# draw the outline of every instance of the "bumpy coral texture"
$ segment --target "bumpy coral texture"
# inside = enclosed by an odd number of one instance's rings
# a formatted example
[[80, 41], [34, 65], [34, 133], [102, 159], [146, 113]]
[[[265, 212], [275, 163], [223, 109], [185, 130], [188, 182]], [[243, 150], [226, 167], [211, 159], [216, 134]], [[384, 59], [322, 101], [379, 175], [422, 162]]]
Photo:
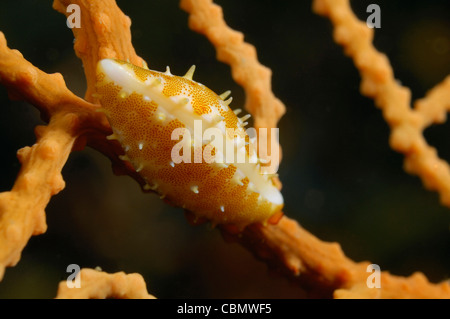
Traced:
[[[142, 185], [146, 183], [133, 168], [117, 157], [124, 151], [116, 144], [106, 139], [112, 132], [105, 115], [94, 111], [99, 107], [91, 103], [97, 100], [91, 96], [95, 89], [95, 65], [102, 58], [116, 58], [143, 66], [143, 61], [136, 54], [131, 44], [130, 21], [117, 7], [114, 1], [79, 0], [84, 28], [75, 29], [75, 52], [82, 59], [88, 85], [86, 100], [77, 97], [67, 89], [60, 74], [46, 74], [25, 60], [19, 52], [8, 48], [3, 33], [0, 33], [0, 83], [4, 85], [12, 98], [25, 100], [35, 105], [49, 122], [48, 126], [36, 128], [37, 143], [18, 152], [23, 167], [11, 191], [0, 194], [0, 279], [6, 267], [13, 266], [19, 261], [21, 252], [31, 236], [43, 233], [46, 229], [44, 210], [50, 198], [65, 186], [60, 173], [72, 149], [82, 149], [86, 143], [112, 159], [115, 173], [128, 174]], [[337, 243], [325, 243], [301, 227], [296, 221], [283, 217], [277, 225], [252, 224], [238, 235], [227, 227], [220, 227], [225, 237], [239, 242], [292, 281], [310, 289], [317, 296], [344, 298], [450, 298], [450, 287], [448, 283], [432, 284], [420, 272], [408, 278], [394, 276], [382, 271], [380, 289], [369, 289], [365, 284], [368, 262], [356, 263], [345, 256]], [[181, 7], [190, 13], [189, 25], [195, 30], [206, 35], [218, 50], [218, 59], [230, 64], [236, 81], [245, 87], [247, 98], [247, 109], [255, 118], [257, 127], [274, 127], [285, 110], [270, 90], [270, 72], [257, 62], [255, 49], [244, 42], [242, 34], [230, 29], [223, 20], [221, 9], [210, 0], [181, 0]], [[370, 79], [363, 84], [364, 92], [374, 95], [379, 106], [390, 105], [384, 109], [388, 119], [397, 113], [397, 108], [403, 108], [408, 98], [408, 92], [378, 84], [393, 81], [390, 65], [371, 45], [372, 32], [365, 30], [351, 11], [348, 0], [316, 0], [313, 7], [318, 13], [329, 16], [335, 25], [336, 40], [346, 46], [346, 51], [353, 57], [363, 77]], [[86, 297], [149, 297], [140, 280], [123, 281], [123, 276], [100, 274], [106, 281], [95, 279], [98, 274], [94, 273], [92, 281], [74, 295], [70, 293], [58, 296], [79, 298]], [[442, 83], [417, 105], [417, 109], [427, 106], [435, 116], [425, 116], [422, 111], [407, 119], [422, 118], [419, 125], [401, 125], [402, 129], [393, 134], [404, 138], [398, 140], [409, 141], [409, 136], [401, 133], [428, 124], [434, 119], [443, 120], [442, 114], [448, 105], [448, 80]], [[445, 180], [436, 176], [433, 168], [443, 163], [425, 159], [417, 154], [406, 167], [422, 176], [428, 185], [448, 194]], [[406, 152], [427, 150], [419, 134], [414, 134], [406, 146], [417, 145]], [[66, 8], [73, 0], [56, 0], [53, 7], [67, 15]], [[367, 60], [360, 58], [367, 55], [376, 58]], [[91, 275], [93, 271], [82, 271], [82, 275]], [[401, 117], [395, 117], [399, 120], [388, 123], [401, 123]], [[358, 58], [358, 52], [367, 52]], [[139, 291], [143, 293], [117, 293]]]
[[110, 274], [94, 269], [84, 268], [77, 274], [79, 282], [82, 283], [80, 288], [70, 288], [64, 280], [59, 284], [56, 299], [155, 299], [155, 297], [148, 293], [145, 282], [142, 276], [136, 273], [128, 274], [121, 272]]
[[369, 29], [364, 22], [358, 20], [354, 15], [347, 0], [314, 0], [314, 10], [319, 14], [329, 17], [335, 27], [334, 36], [335, 41], [342, 46], [346, 54], [352, 58], [361, 75], [361, 93], [374, 99], [375, 103], [382, 111], [385, 119], [391, 129], [390, 144], [393, 149], [405, 155], [405, 170], [410, 173], [418, 175], [428, 189], [439, 192], [441, 203], [450, 208], [450, 169], [448, 163], [439, 157], [435, 148], [429, 145], [423, 135], [423, 131], [432, 124], [445, 122], [446, 114], [450, 109], [450, 75], [430, 90], [425, 98], [416, 101], [414, 108], [411, 108], [411, 92], [407, 87], [403, 86], [396, 80], [388, 59], [385, 55], [377, 51], [372, 43], [373, 35], [373, 29]]

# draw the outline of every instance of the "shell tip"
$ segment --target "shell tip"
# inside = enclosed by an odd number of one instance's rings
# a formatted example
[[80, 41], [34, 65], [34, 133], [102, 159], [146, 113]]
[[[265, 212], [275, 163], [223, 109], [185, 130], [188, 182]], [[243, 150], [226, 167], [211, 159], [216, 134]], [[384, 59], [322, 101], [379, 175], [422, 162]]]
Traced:
[[232, 93], [230, 92], [232, 91], [228, 90], [226, 91], [220, 95], [218, 96], [223, 100], [224, 100]]
[[196, 66], [194, 65], [192, 65], [185, 75], [183, 77], [187, 79], [191, 80], [193, 79], [193, 75], [195, 71]]

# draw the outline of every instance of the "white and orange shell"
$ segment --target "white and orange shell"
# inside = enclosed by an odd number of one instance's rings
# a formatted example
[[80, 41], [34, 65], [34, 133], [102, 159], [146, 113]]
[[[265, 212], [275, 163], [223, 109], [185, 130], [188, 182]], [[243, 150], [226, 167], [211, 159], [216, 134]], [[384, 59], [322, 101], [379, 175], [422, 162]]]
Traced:
[[[248, 159], [257, 157], [252, 146], [253, 142], [244, 131], [245, 119], [237, 117], [228, 105], [232, 99], [224, 101], [229, 91], [220, 96], [198, 82], [192, 80], [193, 68], [183, 77], [172, 75], [168, 68], [165, 73], [144, 69], [123, 61], [108, 59], [100, 60], [97, 67], [97, 92], [102, 108], [111, 125], [114, 134], [108, 138], [118, 140], [126, 153], [121, 159], [128, 160], [147, 183], [143, 188], [153, 190], [168, 201], [193, 213], [200, 218], [205, 218], [215, 224], [232, 224], [241, 228], [251, 223], [277, 220], [282, 215], [283, 197], [268, 175], [261, 173], [258, 161], [249, 161]], [[203, 130], [214, 127], [219, 129], [225, 139], [232, 140], [235, 151], [247, 159], [244, 163], [205, 160], [175, 163], [172, 159], [172, 150], [179, 141], [172, 139], [172, 132], [178, 128], [188, 129], [194, 137], [194, 120], [201, 120]], [[238, 134], [230, 137], [227, 133], [230, 127]], [[208, 147], [208, 141], [200, 141], [202, 150]], [[213, 148], [212, 157], [219, 156], [220, 150]], [[193, 140], [191, 148], [193, 159], [196, 155]]]

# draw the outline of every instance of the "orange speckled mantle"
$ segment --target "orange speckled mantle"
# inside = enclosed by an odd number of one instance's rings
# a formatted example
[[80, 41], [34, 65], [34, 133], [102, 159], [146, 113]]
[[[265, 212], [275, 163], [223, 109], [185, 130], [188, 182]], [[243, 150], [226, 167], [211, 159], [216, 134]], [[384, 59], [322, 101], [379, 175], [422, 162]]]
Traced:
[[[102, 105], [102, 110], [110, 121], [114, 134], [109, 138], [118, 140], [124, 149], [126, 154], [123, 159], [130, 161], [132, 165], [146, 181], [144, 188], [158, 192], [160, 196], [175, 205], [187, 209], [199, 218], [205, 218], [215, 224], [233, 224], [242, 229], [248, 224], [267, 221], [274, 215], [280, 217], [283, 204], [282, 196], [267, 175], [262, 175], [258, 163], [250, 163], [251, 149], [244, 141], [250, 141], [244, 130], [244, 124], [220, 97], [205, 86], [192, 80], [192, 74], [184, 77], [174, 76], [168, 71], [164, 73], [144, 69], [122, 61], [112, 60], [100, 60], [97, 69], [97, 93]], [[174, 130], [183, 128], [191, 132], [188, 136], [194, 136], [195, 121], [203, 123], [203, 130], [207, 127], [213, 128], [221, 133], [221, 140], [229, 139], [232, 143], [233, 153], [242, 152], [245, 162], [207, 162], [203, 160], [184, 162], [173, 161], [172, 151], [178, 142], [171, 137]], [[237, 130], [239, 139], [228, 135], [229, 129]], [[189, 140], [189, 152], [195, 157], [194, 143]], [[215, 153], [213, 157], [219, 155], [215, 147]], [[203, 149], [209, 144], [203, 143]]]

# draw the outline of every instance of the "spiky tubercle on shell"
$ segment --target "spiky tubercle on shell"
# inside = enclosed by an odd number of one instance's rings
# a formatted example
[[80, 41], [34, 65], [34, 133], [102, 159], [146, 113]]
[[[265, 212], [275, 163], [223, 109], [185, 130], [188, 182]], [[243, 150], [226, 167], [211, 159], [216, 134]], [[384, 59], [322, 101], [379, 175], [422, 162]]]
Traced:
[[[172, 75], [168, 69], [164, 73], [137, 67], [129, 63], [117, 60], [106, 59], [99, 61], [97, 69], [97, 95], [114, 132], [111, 138], [117, 139], [123, 147], [125, 154], [122, 159], [130, 162], [147, 183], [143, 188], [155, 191], [166, 200], [216, 224], [233, 224], [241, 228], [251, 223], [264, 222], [281, 214], [283, 198], [270, 179], [260, 173], [260, 166], [247, 160], [254, 156], [251, 141], [243, 129], [249, 116], [240, 119], [236, 116], [240, 110], [232, 111], [228, 106], [232, 99], [223, 100], [229, 96], [229, 91], [219, 95], [192, 79], [194, 67], [183, 77]], [[218, 163], [214, 162], [207, 163], [203, 158], [199, 164], [195, 162], [198, 152], [191, 146], [191, 163], [182, 162], [175, 163], [172, 158], [172, 150], [179, 141], [172, 139], [172, 132], [176, 129], [186, 129], [193, 134], [195, 120], [201, 120], [203, 130], [213, 127], [221, 129], [224, 138], [234, 139], [236, 152], [243, 152], [247, 159], [246, 163], [232, 162]], [[227, 136], [227, 129], [235, 129], [237, 136]], [[202, 151], [209, 143], [202, 141]]]

